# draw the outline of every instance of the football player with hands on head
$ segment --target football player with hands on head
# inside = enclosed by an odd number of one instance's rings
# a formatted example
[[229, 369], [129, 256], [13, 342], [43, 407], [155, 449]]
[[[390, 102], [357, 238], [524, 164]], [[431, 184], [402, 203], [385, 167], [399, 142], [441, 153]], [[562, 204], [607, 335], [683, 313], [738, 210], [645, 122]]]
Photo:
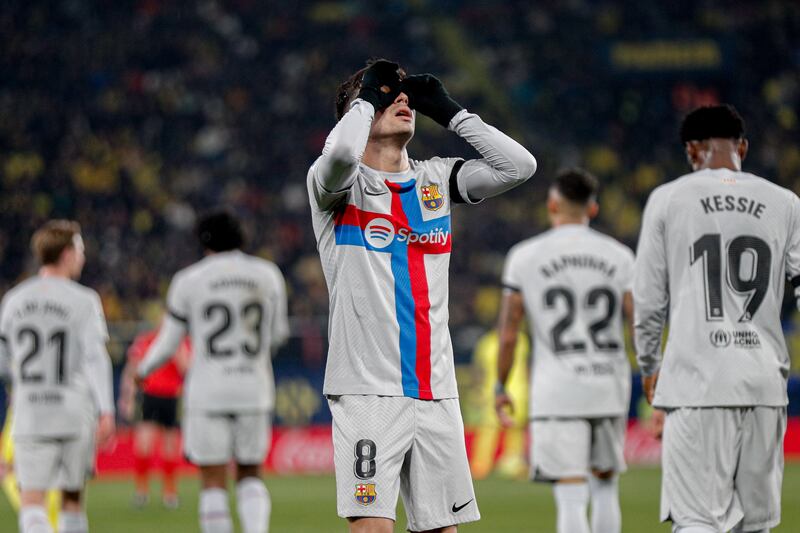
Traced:
[[[787, 278], [796, 290], [800, 285], [800, 200], [795, 193], [741, 169], [748, 147], [742, 118], [731, 105], [700, 107], [685, 116], [680, 135], [692, 172], [653, 190], [644, 211], [634, 278], [635, 344], [648, 400], [666, 412], [663, 431], [661, 521], [671, 520], [675, 533], [766, 532], [780, 523], [780, 501], [783, 470], [783, 441], [787, 420], [787, 386], [789, 358], [779, 316]], [[661, 349], [662, 333], [669, 319], [669, 332], [662, 358]]]
[[[557, 510], [557, 533], [620, 533], [621, 523], [617, 476], [626, 469], [623, 452], [631, 383], [630, 368], [624, 345], [623, 318], [633, 318], [631, 287], [634, 256], [630, 249], [610, 237], [590, 228], [589, 222], [598, 212], [596, 178], [579, 168], [559, 173], [549, 191], [547, 206], [552, 229], [515, 245], [509, 252], [503, 275], [503, 291], [499, 322], [500, 347], [495, 405], [500, 421], [510, 425], [508, 409], [514, 406], [506, 388], [522, 318], [527, 315], [533, 340], [530, 388], [531, 473], [534, 480], [552, 483]], [[586, 514], [591, 501], [591, 527]]]
[[[438, 79], [429, 74], [409, 76], [395, 63], [380, 59], [369, 63], [340, 86], [336, 99], [337, 123], [327, 139], [322, 153], [309, 170], [307, 183], [316, 238], [330, 295], [329, 350], [324, 388], [332, 414], [338, 515], [349, 520], [350, 531], [377, 533], [393, 531], [398, 493], [403, 497], [410, 531], [454, 532], [457, 524], [480, 519], [467, 460], [448, 324], [448, 272], [452, 239], [450, 212], [455, 204], [473, 204], [519, 186], [535, 172], [536, 160], [525, 148], [455, 102]], [[410, 160], [406, 148], [412, 137], [418, 112], [465, 139], [481, 155], [481, 159], [435, 158], [423, 161]]]
[[85, 263], [85, 253], [79, 225], [75, 221], [51, 220], [35, 232], [31, 242], [32, 249], [41, 267], [37, 275], [22, 282], [6, 294], [0, 306], [0, 359], [8, 359], [11, 368], [14, 421], [12, 435], [16, 457], [14, 466], [20, 490], [19, 530], [23, 533], [49, 533], [53, 532], [44, 507], [47, 489], [57, 488], [62, 491], [62, 507], [58, 517], [58, 531], [85, 533], [89, 530], [82, 500], [85, 484], [94, 469], [95, 445], [107, 446], [113, 438], [115, 430], [111, 363], [106, 347], [108, 332], [99, 294], [77, 282]]
[[167, 312], [157, 337], [136, 369], [138, 383], [172, 358], [187, 334], [191, 339], [192, 354], [183, 388], [182, 432], [186, 457], [200, 468], [199, 522], [202, 533], [230, 533], [232, 529], [227, 490], [228, 462], [235, 462], [237, 511], [244, 533], [267, 533], [271, 508], [270, 496], [260, 476], [260, 468], [268, 451], [271, 433], [270, 416], [276, 398], [271, 356], [288, 336], [287, 302], [284, 278], [275, 263], [242, 253], [244, 238], [239, 221], [226, 211], [216, 211], [204, 215], [197, 221], [196, 234], [205, 251], [205, 258], [175, 274], [167, 294]]

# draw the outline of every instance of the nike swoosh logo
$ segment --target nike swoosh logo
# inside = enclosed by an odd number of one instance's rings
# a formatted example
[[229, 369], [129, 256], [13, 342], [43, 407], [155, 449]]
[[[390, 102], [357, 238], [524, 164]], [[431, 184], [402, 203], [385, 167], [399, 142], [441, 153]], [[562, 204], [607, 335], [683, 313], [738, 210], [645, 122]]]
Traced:
[[458, 506], [454, 503], [452, 507], [452, 512], [455, 513], [459, 512], [461, 510], [474, 500], [470, 499], [469, 501], [464, 504], [460, 506]]

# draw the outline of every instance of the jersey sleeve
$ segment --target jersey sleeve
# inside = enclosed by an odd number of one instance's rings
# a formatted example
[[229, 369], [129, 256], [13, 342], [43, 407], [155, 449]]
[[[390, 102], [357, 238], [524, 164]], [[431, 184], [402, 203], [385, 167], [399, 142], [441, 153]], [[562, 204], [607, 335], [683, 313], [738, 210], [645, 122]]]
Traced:
[[176, 320], [184, 324], [188, 324], [190, 312], [188, 294], [188, 287], [184, 276], [180, 273], [174, 276], [167, 293], [167, 314]]
[[635, 256], [632, 250], [626, 246], [622, 245], [622, 260], [620, 264], [618, 278], [620, 282], [622, 293], [632, 292], [633, 290], [635, 262]]
[[663, 189], [657, 189], [650, 196], [644, 211], [643, 220], [635, 262], [633, 281], [634, 315], [634, 341], [639, 366], [644, 375], [651, 375], [658, 371], [661, 359], [661, 339], [668, 311], [669, 299], [667, 260], [665, 246], [664, 202]]
[[462, 110], [452, 118], [450, 129], [460, 136], [479, 152], [482, 158], [457, 163], [458, 167], [454, 173], [460, 198], [465, 203], [476, 203], [482, 199], [499, 195], [525, 182], [535, 173], [537, 166], [536, 158], [521, 145], [498, 129], [484, 123], [478, 115]]
[[522, 291], [522, 275], [520, 271], [519, 247], [515, 246], [508, 252], [504, 268], [502, 278], [502, 282], [503, 288], [518, 291]]
[[105, 343], [109, 341], [109, 335], [106, 321], [100, 297], [97, 293], [92, 292], [90, 299], [90, 307], [88, 319], [86, 322], [86, 328], [84, 334], [84, 340], [89, 341], [95, 341]]
[[337, 205], [345, 198], [356, 179], [360, 162], [366, 147], [374, 115], [373, 105], [361, 99], [356, 99], [349, 109], [333, 129], [326, 140], [322, 154], [309, 169], [307, 185], [312, 206], [322, 211], [328, 211]]
[[87, 366], [87, 376], [90, 388], [100, 413], [109, 414], [114, 412], [113, 391], [113, 371], [111, 361], [106, 347], [109, 337], [107, 326], [100, 298], [97, 293], [92, 292], [89, 304], [89, 316], [85, 324], [83, 339], [83, 348]]
[[793, 289], [800, 310], [800, 198], [796, 195], [792, 193], [792, 202], [790, 228], [788, 243], [786, 250], [785, 267], [786, 274]]
[[4, 301], [0, 303], [0, 380], [10, 378], [11, 360], [10, 361], [11, 356], [9, 348], [9, 343], [7, 329], [8, 329], [5, 310], [6, 306]]

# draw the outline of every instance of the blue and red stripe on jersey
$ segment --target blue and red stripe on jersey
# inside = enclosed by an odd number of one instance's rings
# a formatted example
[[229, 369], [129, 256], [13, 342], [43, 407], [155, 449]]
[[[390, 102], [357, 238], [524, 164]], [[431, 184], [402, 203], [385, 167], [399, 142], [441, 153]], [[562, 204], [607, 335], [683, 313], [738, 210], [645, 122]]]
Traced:
[[[391, 268], [394, 281], [396, 316], [399, 327], [399, 345], [403, 393], [407, 396], [423, 399], [432, 399], [431, 380], [431, 336], [429, 287], [425, 264], [425, 255], [451, 253], [450, 214], [424, 221], [416, 189], [416, 179], [400, 183], [386, 182], [392, 196], [390, 214], [365, 211], [349, 204], [335, 216], [335, 244], [360, 246], [370, 251], [391, 254]], [[375, 219], [384, 219], [392, 224], [392, 228], [375, 225], [370, 230], [381, 235], [394, 233], [393, 241], [386, 246], [378, 247], [371, 245], [365, 234], [368, 225]], [[398, 235], [404, 231], [410, 236], [399, 240]], [[419, 238], [424, 235], [435, 236], [427, 239]], [[415, 240], [409, 235], [418, 235]]]

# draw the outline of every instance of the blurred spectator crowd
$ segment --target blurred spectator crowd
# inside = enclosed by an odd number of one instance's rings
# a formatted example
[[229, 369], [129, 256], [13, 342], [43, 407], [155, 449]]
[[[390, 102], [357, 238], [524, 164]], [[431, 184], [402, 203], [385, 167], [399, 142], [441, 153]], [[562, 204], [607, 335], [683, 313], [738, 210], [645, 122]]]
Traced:
[[[475, 340], [495, 320], [499, 278], [505, 253], [512, 244], [547, 227], [543, 201], [549, 178], [562, 166], [583, 165], [598, 175], [603, 183], [599, 227], [635, 248], [643, 203], [652, 187], [688, 171], [676, 131], [683, 113], [700, 104], [727, 101], [736, 105], [747, 120], [751, 149], [745, 168], [800, 191], [800, 4], [791, 0], [666, 2], [620, 1], [427, 0], [267, 2], [252, 0], [177, 2], [146, 0], [37, 2], [9, 0], [0, 5], [0, 188], [0, 294], [32, 270], [27, 243], [34, 228], [52, 216], [75, 218], [82, 224], [90, 256], [82, 282], [99, 289], [110, 322], [157, 320], [156, 309], [174, 272], [201, 257], [190, 230], [197, 213], [216, 206], [229, 206], [244, 219], [250, 251], [276, 261], [287, 277], [294, 325], [323, 334], [328, 301], [309, 216], [305, 185], [306, 173], [334, 124], [333, 99], [336, 85], [373, 56], [398, 60], [410, 73], [431, 72], [442, 78], [455, 99], [527, 146], [541, 163], [536, 177], [516, 193], [455, 211], [450, 318], [459, 357], [467, 357]], [[428, 119], [420, 118], [409, 152], [418, 160], [434, 155], [473, 156], [469, 146]], [[309, 362], [324, 360], [324, 344], [310, 336], [300, 349]]]

